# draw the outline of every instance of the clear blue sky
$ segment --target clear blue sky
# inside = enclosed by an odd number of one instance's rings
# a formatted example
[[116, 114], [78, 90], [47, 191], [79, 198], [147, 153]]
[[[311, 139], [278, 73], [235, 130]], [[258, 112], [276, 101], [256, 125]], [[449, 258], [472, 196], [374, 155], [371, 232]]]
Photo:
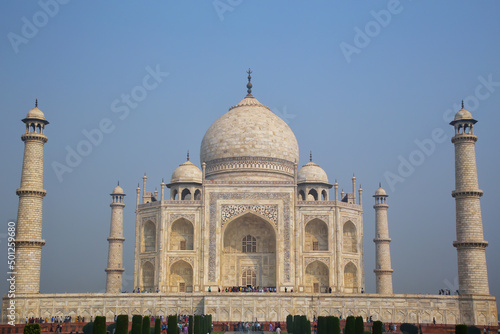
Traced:
[[[287, 121], [299, 140], [301, 165], [306, 163], [311, 149], [315, 160], [347, 192], [353, 171], [364, 189], [364, 235], [366, 290], [374, 293], [374, 231], [373, 194], [380, 181], [389, 193], [389, 218], [395, 293], [436, 293], [441, 288], [457, 289], [454, 282], [457, 277], [454, 201], [450, 194], [454, 187], [454, 156], [448, 117], [457, 111], [461, 98], [479, 122], [476, 126], [479, 182], [484, 194], [481, 202], [485, 235], [491, 293], [500, 298], [500, 256], [498, 213], [499, 166], [498, 137], [500, 94], [500, 3], [496, 1], [401, 1], [398, 6], [386, 1], [170, 1], [159, 2], [73, 1], [55, 6], [44, 6], [55, 1], [43, 0], [39, 2], [4, 1], [0, 2], [1, 102], [1, 154], [0, 221], [4, 226], [0, 236], [0, 271], [6, 272], [6, 221], [16, 218], [23, 147], [20, 137], [24, 130], [21, 120], [33, 106], [36, 97], [50, 124], [46, 129], [45, 164], [44, 235], [41, 292], [95, 292], [104, 290], [110, 215], [110, 194], [118, 179], [127, 194], [125, 213], [125, 290], [132, 289], [135, 215], [135, 188], [146, 171], [152, 191], [182, 163], [189, 148], [193, 162], [199, 165], [199, 147], [204, 134], [212, 122], [245, 96], [246, 69], [253, 68], [254, 95]], [[84, 132], [97, 128], [102, 120], [108, 119], [112, 130], [69, 172], [58, 177], [53, 168], [54, 162], [65, 164], [67, 148], [76, 149], [85, 138]], [[402, 159], [415, 162], [414, 170], [397, 172]], [[169, 72], [147, 82], [142, 81], [150, 71]], [[433, 131], [444, 132], [447, 137], [429, 143]], [[403, 177], [391, 187], [387, 172]], [[136, 97], [127, 104], [123, 99], [128, 94]], [[427, 143], [424, 153], [416, 142]], [[7, 285], [2, 279], [0, 287], [5, 293]]]

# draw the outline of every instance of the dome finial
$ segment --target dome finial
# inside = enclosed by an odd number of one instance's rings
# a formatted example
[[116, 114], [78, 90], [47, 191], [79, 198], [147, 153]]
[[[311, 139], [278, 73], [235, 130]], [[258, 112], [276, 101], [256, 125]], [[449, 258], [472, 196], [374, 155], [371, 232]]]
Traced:
[[35, 107], [39, 106], [38, 105], [38, 100], [36, 99], [35, 103]]
[[381, 189], [381, 182], [379, 182], [379, 186]]
[[464, 109], [464, 101], [462, 99], [462, 109]]
[[312, 162], [312, 151], [310, 151], [310, 162]]
[[245, 73], [248, 73], [248, 83], [246, 87], [247, 87], [247, 97], [253, 97], [251, 93], [252, 91], [251, 74], [252, 72], [250, 68], [249, 68], [247, 72]]
[[187, 152], [187, 160], [188, 162], [190, 158], [189, 155], [189, 149]]
[[117, 185], [119, 186], [120, 184], [118, 179]]

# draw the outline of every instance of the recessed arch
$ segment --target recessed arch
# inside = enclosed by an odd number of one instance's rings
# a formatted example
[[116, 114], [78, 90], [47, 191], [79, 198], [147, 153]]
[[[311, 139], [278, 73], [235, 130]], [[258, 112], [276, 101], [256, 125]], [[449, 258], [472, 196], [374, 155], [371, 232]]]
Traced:
[[156, 251], [156, 225], [150, 220], [149, 220], [144, 224], [143, 229], [143, 240], [142, 245], [143, 243], [142, 251], [145, 252], [152, 252]]
[[142, 266], [142, 286], [143, 286], [142, 290], [145, 291], [151, 291], [151, 293], [154, 289], [154, 268], [153, 264], [149, 261], [146, 261]]
[[193, 269], [191, 265], [187, 262], [183, 260], [179, 260], [170, 265], [169, 279], [170, 291], [179, 292], [193, 292]]
[[322, 197], [321, 195], [322, 201], [327, 201], [328, 199], [328, 194], [327, 190], [323, 190], [321, 193]]
[[344, 270], [344, 291], [348, 293], [354, 293], [358, 292], [358, 277], [357, 273], [358, 271], [356, 266], [353, 262], [349, 262], [345, 265]]
[[356, 227], [353, 223], [353, 222], [349, 220], [344, 224], [343, 229], [343, 251], [346, 252], [353, 253], [357, 253], [358, 249], [357, 244], [358, 244], [357, 231]]
[[[236, 217], [235, 217], [225, 224], [222, 230], [222, 246], [221, 267], [223, 272], [226, 273], [222, 279], [222, 283], [223, 287], [230, 287], [242, 285], [244, 272], [249, 270], [255, 272], [255, 285], [262, 287], [276, 287], [276, 233], [274, 224], [256, 213], [248, 211]], [[251, 280], [252, 275], [248, 276], [248, 272], [244, 275]]]
[[307, 265], [305, 272], [305, 278], [306, 292], [321, 293], [328, 292], [329, 284], [329, 271], [327, 266], [322, 262], [316, 260]]
[[328, 251], [328, 226], [322, 219], [316, 218], [306, 223], [305, 227], [304, 240], [305, 245], [304, 246], [305, 251]]
[[193, 223], [185, 218], [180, 218], [172, 223], [170, 237], [169, 250], [194, 250], [194, 228]]

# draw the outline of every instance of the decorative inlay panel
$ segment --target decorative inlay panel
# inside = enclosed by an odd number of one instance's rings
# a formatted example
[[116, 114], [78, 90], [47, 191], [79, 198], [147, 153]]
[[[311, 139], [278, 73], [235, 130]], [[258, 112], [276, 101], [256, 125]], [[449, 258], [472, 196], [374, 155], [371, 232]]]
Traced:
[[195, 216], [194, 214], [170, 214], [169, 225], [178, 219], [183, 218], [189, 221], [193, 224], [194, 224]]
[[264, 217], [274, 223], [274, 225], [277, 229], [278, 219], [278, 210], [277, 205], [263, 205], [241, 204], [237, 204], [233, 205], [229, 204], [230, 205], [221, 205], [221, 227], [223, 227], [227, 221], [229, 221], [232, 217], [237, 216], [244, 212], [251, 211], [256, 213]]
[[182, 260], [190, 264], [191, 264], [192, 268], [194, 265], [194, 258], [192, 257], [180, 257], [177, 256], [173, 257], [169, 257], [169, 262], [170, 266], [176, 262], [180, 260]]
[[208, 278], [210, 282], [216, 281], [216, 250], [217, 212], [217, 202], [220, 200], [245, 200], [258, 199], [267, 200], [272, 199], [277, 200], [281, 200], [283, 204], [283, 213], [284, 231], [279, 231], [283, 236], [283, 246], [284, 252], [283, 256], [284, 262], [284, 282], [290, 282], [291, 276], [291, 263], [290, 265], [291, 247], [290, 235], [291, 213], [290, 205], [292, 198], [290, 193], [245, 193], [229, 193], [225, 192], [221, 193], [212, 192], [209, 196], [209, 226], [208, 265], [209, 267]]
[[304, 226], [310, 221], [317, 218], [328, 224], [328, 215], [304, 215]]
[[351, 262], [355, 265], [357, 266], [355, 267], [359, 267], [359, 262], [357, 258], [344, 258], [343, 260], [343, 264], [344, 268], [346, 264], [347, 265], [350, 261]]
[[143, 266], [145, 262], [150, 262], [153, 266], [154, 268], [155, 266], [155, 258], [142, 258], [141, 261], [141, 267]]
[[306, 268], [311, 263], [315, 261], [319, 261], [323, 263], [329, 268], [330, 268], [330, 262], [328, 257], [306, 257], [304, 261], [305, 266], [303, 267]]

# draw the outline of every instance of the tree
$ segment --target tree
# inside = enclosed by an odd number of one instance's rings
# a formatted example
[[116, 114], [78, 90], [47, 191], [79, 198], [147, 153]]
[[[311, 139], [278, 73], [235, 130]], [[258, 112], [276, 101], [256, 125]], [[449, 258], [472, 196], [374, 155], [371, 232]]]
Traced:
[[418, 334], [418, 327], [412, 324], [406, 323], [402, 323], [404, 324], [401, 324], [400, 328], [402, 332], [410, 334]]
[[26, 324], [23, 331], [23, 334], [39, 334], [41, 333], [41, 329], [40, 324], [36, 323], [29, 323], [31, 324]]
[[288, 314], [286, 320], [287, 332], [290, 333], [294, 333], [293, 324], [293, 320], [294, 320], [292, 315], [290, 314]]
[[[154, 334], [161, 334], [161, 319], [156, 317], [155, 322]], [[191, 334], [193, 333], [188, 333]]]
[[[142, 316], [140, 315], [133, 315], [132, 320], [132, 325], [131, 334], [142, 334]], [[146, 333], [144, 334], [148, 334], [150, 333]]]
[[317, 334], [328, 334], [327, 319], [326, 317], [322, 316], [318, 316], [317, 321]]
[[194, 320], [192, 315], [189, 315], [188, 320], [189, 324], [188, 322], [188, 334], [193, 334], [193, 322]]
[[331, 321], [328, 323], [329, 333], [338, 334], [342, 333], [341, 332], [340, 325], [340, 320], [338, 317], [332, 316], [331, 317]]
[[375, 321], [373, 324], [372, 330], [372, 334], [382, 334], [382, 322], [380, 321]]
[[455, 326], [455, 334], [468, 334], [468, 330], [467, 325], [464, 324], [460, 324]]
[[194, 318], [194, 333], [197, 334], [201, 334], [203, 330], [202, 327], [202, 319], [201, 315], [195, 315]]
[[355, 334], [355, 317], [353, 316], [348, 316], [346, 320], [345, 330], [345, 334]]
[[304, 332], [306, 334], [311, 334], [311, 323], [306, 317], [306, 316], [303, 317], [305, 318], [304, 325], [305, 325]]
[[94, 320], [94, 325], [92, 331], [93, 334], [106, 334], [106, 318], [103, 316], [96, 316]]
[[128, 326], [129, 322], [128, 319], [128, 315], [118, 315], [117, 317], [115, 330], [115, 334], [128, 334]]
[[205, 329], [206, 333], [202, 333], [204, 334], [213, 332], [212, 331], [212, 315], [210, 314], [206, 315], [205, 316]]
[[82, 330], [84, 334], [92, 334], [93, 330], [94, 322], [90, 322], [88, 323], [84, 326], [83, 326]]
[[168, 327], [167, 330], [167, 334], [178, 334], [177, 319], [177, 315], [170, 315], [168, 318], [168, 324], [167, 322]]
[[468, 329], [468, 334], [481, 334], [481, 330], [478, 327], [474, 326], [469, 326]]
[[150, 325], [151, 321], [148, 315], [143, 317], [142, 326], [142, 333], [145, 334], [151, 334]]
[[364, 334], [364, 322], [363, 317], [359, 316], [355, 318], [355, 333], [358, 334]]

